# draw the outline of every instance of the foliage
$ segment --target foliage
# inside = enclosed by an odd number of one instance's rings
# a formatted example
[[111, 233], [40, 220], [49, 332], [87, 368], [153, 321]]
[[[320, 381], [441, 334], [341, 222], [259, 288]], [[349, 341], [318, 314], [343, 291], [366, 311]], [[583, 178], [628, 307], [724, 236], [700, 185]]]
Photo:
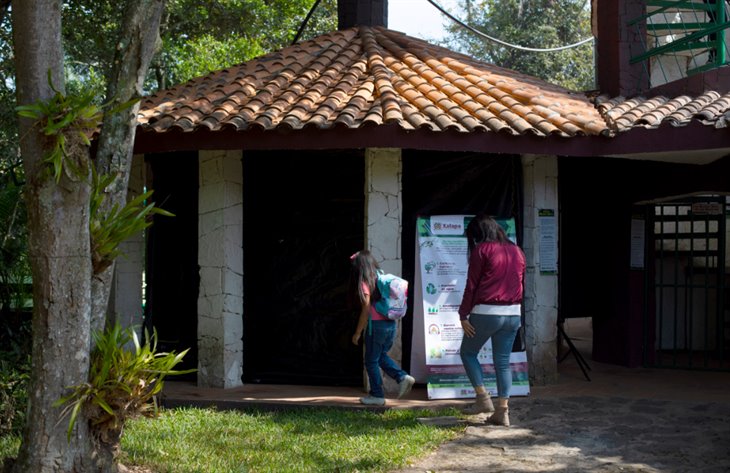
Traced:
[[31, 275], [28, 257], [26, 224], [27, 220], [26, 211], [22, 196], [22, 187], [14, 182], [14, 179], [8, 179], [4, 181], [0, 179], [0, 315], [7, 316], [12, 312], [22, 311], [31, 297], [30, 283]]
[[0, 436], [0, 471], [8, 471], [3, 469], [11, 465], [18, 453], [22, 438], [22, 436], [11, 434], [12, 435]]
[[143, 465], [154, 471], [179, 472], [203, 471], [211, 473], [241, 471], [312, 472], [341, 472], [391, 471], [407, 465], [408, 461], [427, 453], [441, 443], [453, 439], [463, 431], [463, 426], [439, 427], [418, 422], [419, 418], [458, 414], [456, 410], [442, 411], [395, 409], [380, 413], [367, 410], [319, 409], [311, 408], [271, 412], [254, 411], [245, 412], [190, 409], [165, 410], [154, 423], [142, 418], [130, 423], [124, 437], [122, 463]]
[[[289, 45], [294, 38], [299, 27], [315, 0], [168, 0], [168, 19], [162, 26], [163, 51], [153, 63], [153, 68], [165, 75], [164, 85], [172, 85], [183, 82], [193, 77], [236, 64]], [[336, 0], [326, 0], [319, 5], [306, 30], [308, 34], [315, 36], [336, 29]], [[200, 55], [184, 54], [192, 51], [204, 53]], [[213, 47], [213, 53], [204, 50], [208, 45]]]
[[[233, 65], [281, 48], [292, 42], [299, 27], [315, 0], [168, 0], [161, 30], [162, 49], [153, 60], [145, 87], [149, 92], [177, 84], [196, 76]], [[89, 77], [94, 69], [107, 78], [114, 53], [115, 42], [123, 11], [123, 3], [109, 0], [65, 0], [63, 11], [63, 33], [65, 50], [74, 76], [81, 78]], [[336, 0], [322, 0], [310, 21], [302, 37], [308, 38], [336, 29]]]
[[30, 366], [29, 359], [27, 359], [21, 364], [17, 364], [0, 356], [0, 437], [8, 435], [19, 435], [25, 422], [25, 416], [27, 407], [28, 399], [27, 387], [29, 378]]
[[64, 171], [72, 179], [84, 178], [88, 174], [87, 161], [73, 161], [79, 159], [73, 151], [69, 152], [69, 146], [77, 146], [79, 140], [85, 146], [90, 146], [90, 139], [100, 124], [103, 116], [101, 108], [94, 103], [95, 95], [90, 91], [85, 91], [81, 93], [65, 95], [53, 87], [49, 72], [49, 84], [55, 93], [49, 100], [40, 100], [30, 105], [22, 105], [17, 107], [19, 116], [36, 120], [42, 133], [51, 140], [51, 151], [44, 159], [52, 168], [54, 178], [58, 184]]
[[12, 323], [8, 317], [3, 317], [0, 321], [0, 369], [0, 437], [11, 435], [19, 435], [24, 424], [25, 420], [28, 398], [27, 388], [30, 371], [30, 321], [26, 319]]
[[12, 31], [11, 27], [10, 16], [5, 9], [9, 8], [8, 1], [0, 1], [0, 189], [4, 186], [5, 181], [11, 174], [18, 179], [15, 183], [22, 182], [22, 171], [21, 162], [18, 151], [18, 128], [15, 107], [16, 96], [14, 82], [15, 72]]
[[92, 247], [92, 262], [94, 273], [99, 274], [110, 265], [121, 252], [118, 246], [125, 240], [149, 227], [152, 223], [150, 218], [154, 215], [173, 216], [173, 214], [157, 207], [153, 203], [145, 204], [154, 192], [150, 190], [129, 201], [122, 207], [116, 204], [107, 212], [102, 211], [106, 195], [104, 191], [115, 179], [115, 175], [108, 175], [98, 176], [92, 167], [92, 184], [90, 200], [90, 232]]
[[30, 373], [31, 333], [30, 318], [23, 318], [17, 314], [13, 317], [6, 313], [0, 320], [0, 438], [7, 436], [16, 436], [20, 434], [25, 421], [28, 398], [27, 387]]
[[[568, 45], [591, 36], [590, 5], [586, 0], [462, 0], [461, 5], [463, 14], [459, 16], [468, 25], [488, 35], [509, 43], [531, 48], [543, 49]], [[572, 90], [587, 90], [594, 88], [593, 46], [590, 42], [579, 47], [557, 52], [528, 52], [504, 46], [487, 40], [455, 24], [449, 28], [450, 38], [447, 45], [474, 57], [483, 60], [555, 83]]]
[[[134, 327], [123, 329], [118, 323], [101, 333], [94, 333], [96, 345], [91, 355], [89, 381], [83, 384], [71, 387], [71, 393], [57, 401], [56, 406], [65, 406], [62, 411], [60, 420], [69, 417], [68, 436], [70, 436], [79, 413], [82, 408], [87, 410], [92, 429], [104, 443], [111, 444], [118, 443], [125, 421], [140, 416], [155, 416], [158, 412], [153, 398], [161, 391], [165, 376], [188, 373], [195, 370], [178, 371], [173, 369], [182, 359], [188, 350], [178, 353], [156, 352], [157, 336], [155, 331], [141, 346]], [[132, 342], [135, 350], [131, 351], [126, 348]]]
[[[74, 142], [74, 137], [81, 141], [84, 146], [90, 146], [90, 138], [100, 125], [106, 105], [96, 105], [93, 90], [83, 90], [78, 93], [65, 95], [54, 88], [55, 94], [48, 101], [39, 101], [31, 105], [17, 107], [19, 115], [36, 120], [45, 136], [52, 140], [52, 150], [44, 161], [51, 166], [54, 179], [59, 183], [62, 173], [72, 171], [71, 178], [84, 179], [91, 171], [90, 220], [90, 233], [94, 274], [98, 274], [108, 267], [121, 252], [118, 247], [125, 240], [150, 226], [152, 222], [149, 217], [156, 214], [168, 216], [172, 214], [145, 202], [153, 194], [151, 190], [129, 201], [122, 207], [116, 204], [108, 211], [103, 210], [106, 197], [106, 189], [115, 181], [116, 175], [98, 175], [93, 167], [84, 161], [73, 162], [74, 154], [67, 149], [67, 144]], [[112, 113], [130, 106], [136, 99], [109, 110], [105, 113]]]

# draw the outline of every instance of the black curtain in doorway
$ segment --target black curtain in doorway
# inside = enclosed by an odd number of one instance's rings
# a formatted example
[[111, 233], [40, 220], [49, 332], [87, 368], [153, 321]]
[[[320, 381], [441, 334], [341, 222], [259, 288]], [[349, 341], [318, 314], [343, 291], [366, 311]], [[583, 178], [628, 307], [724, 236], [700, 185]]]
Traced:
[[[197, 368], [197, 305], [199, 281], [198, 259], [198, 163], [197, 152], [146, 155], [146, 160], [151, 177], [153, 194], [152, 199], [158, 207], [173, 213], [173, 217], [156, 215], [147, 232], [145, 328], [151, 333], [154, 328], [158, 332], [158, 351], [181, 351], [189, 349], [178, 368], [183, 369]], [[175, 377], [177, 379], [196, 379], [195, 373]]]
[[356, 326], [357, 308], [348, 306], [347, 287], [349, 275], [349, 255], [363, 247], [364, 223], [364, 159], [361, 151], [308, 152], [304, 151], [244, 152], [243, 164], [244, 316], [244, 353], [243, 380], [249, 383], [317, 385], [362, 385], [362, 347], [353, 345], [350, 340]]

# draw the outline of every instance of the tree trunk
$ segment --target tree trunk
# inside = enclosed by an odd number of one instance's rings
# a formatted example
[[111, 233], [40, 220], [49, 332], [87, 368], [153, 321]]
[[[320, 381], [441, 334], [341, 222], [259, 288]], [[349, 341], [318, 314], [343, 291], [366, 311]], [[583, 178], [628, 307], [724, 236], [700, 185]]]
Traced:
[[[88, 180], [64, 174], [57, 185], [43, 161], [51, 145], [31, 120], [22, 119], [20, 123], [21, 149], [27, 182], [26, 189], [30, 254], [34, 292], [32, 367], [29, 395], [30, 406], [19, 456], [14, 466], [14, 472], [115, 472], [118, 443], [110, 446], [100, 442], [90, 430], [86, 408], [80, 411], [70, 441], [66, 436], [67, 421], [58, 422], [60, 410], [52, 405], [67, 392], [67, 387], [84, 383], [88, 378], [92, 314], [95, 327], [103, 324], [109, 295], [111, 272], [94, 279], [91, 261], [89, 227], [89, 205], [90, 189]], [[61, 0], [24, 0], [14, 3], [13, 18], [18, 103], [23, 105], [47, 99], [54, 94], [46, 79], [50, 70], [55, 89], [63, 91], [63, 56], [61, 36]], [[117, 53], [115, 74], [110, 81], [109, 95], [121, 103], [140, 93], [142, 81], [155, 48], [164, 0], [137, 0], [129, 2]], [[108, 206], [125, 201], [136, 119], [137, 106], [105, 119], [99, 144], [98, 161], [101, 172], [117, 174], [117, 181], [111, 186]], [[69, 142], [70, 153], [79, 161], [88, 161], [88, 151], [85, 147]], [[92, 313], [92, 300], [99, 300]]]
[[[159, 34], [160, 22], [164, 8], [164, 0], [139, 0], [128, 3], [125, 13], [115, 55], [114, 67], [108, 81], [107, 101], [115, 105], [124, 103], [143, 94], [143, 84], [152, 58], [160, 43]], [[139, 103], [113, 114], [105, 116], [98, 142], [96, 165], [99, 174], [113, 174], [117, 177], [107, 190], [107, 197], [102, 211], [108, 211], [115, 203], [122, 207], [126, 201]], [[112, 323], [119, 319], [115, 313], [108, 313], [108, 303], [114, 266], [113, 264], [100, 273], [95, 275], [92, 282], [93, 309], [92, 314], [92, 330], [102, 330], [107, 319]]]
[[[66, 387], [86, 382], [89, 368], [90, 278], [91, 265], [89, 249], [89, 187], [87, 182], [64, 175], [57, 185], [43, 161], [50, 143], [29, 119], [21, 119], [19, 128], [20, 146], [27, 181], [25, 193], [28, 212], [29, 250], [33, 277], [33, 294], [34, 308], [32, 320], [33, 337], [31, 379], [29, 389], [29, 410], [20, 452], [13, 471], [24, 472], [91, 471], [90, 445], [88, 427], [82, 414], [68, 442], [66, 435], [67, 422], [58, 422], [60, 409], [52, 406], [66, 391]], [[61, 34], [61, 0], [25, 0], [13, 4], [13, 27], [15, 50], [17, 95], [19, 105], [50, 98], [53, 94], [47, 79], [49, 72], [55, 87], [59, 90], [64, 88]], [[88, 151], [82, 146], [73, 152], [87, 154], [76, 158], [88, 161]]]

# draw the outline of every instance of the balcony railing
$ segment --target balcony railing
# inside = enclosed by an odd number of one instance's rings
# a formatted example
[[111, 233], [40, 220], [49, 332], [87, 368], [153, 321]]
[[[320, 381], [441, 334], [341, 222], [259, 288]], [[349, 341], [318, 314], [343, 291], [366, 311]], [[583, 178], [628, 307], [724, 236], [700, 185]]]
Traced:
[[727, 0], [646, 0], [647, 13], [629, 22], [629, 27], [638, 32], [645, 28], [640, 37], [646, 38], [643, 51], [631, 57], [630, 64], [645, 63], [652, 87], [658, 85], [722, 66], [728, 63], [728, 47], [726, 31], [730, 25], [730, 7]]

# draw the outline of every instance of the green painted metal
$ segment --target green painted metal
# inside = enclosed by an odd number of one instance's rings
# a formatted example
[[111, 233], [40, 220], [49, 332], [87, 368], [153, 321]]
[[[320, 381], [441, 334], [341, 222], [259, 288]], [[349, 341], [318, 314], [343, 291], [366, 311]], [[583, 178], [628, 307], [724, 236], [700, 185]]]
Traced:
[[659, 9], [643, 15], [629, 22], [627, 26], [634, 26], [644, 22], [644, 21], [652, 16], [665, 12], [669, 10], [682, 8], [693, 3], [692, 0], [648, 0], [646, 3], [647, 6], [655, 6], [660, 7]]
[[[713, 33], [722, 33], [726, 28], [730, 27], [730, 22], [723, 22], [725, 23], [715, 25], [683, 37], [677, 40], [659, 47], [651, 49], [648, 51], [638, 56], [631, 58], [630, 63], [632, 64], [643, 61], [651, 57], [678, 51], [687, 44]], [[724, 42], [724, 35], [717, 34], [722, 37]]]
[[[715, 4], [707, 3], [696, 3], [691, 0], [647, 0], [646, 7], [658, 7], [655, 11], [649, 12], [629, 22], [629, 26], [639, 27], [645, 24], [646, 31], [657, 36], [665, 36], [673, 34], [684, 34], [685, 36], [669, 43], [653, 48], [647, 47], [646, 51], [631, 58], [629, 64], [636, 64], [658, 56], [673, 56], [686, 51], [701, 53], [710, 52], [709, 60], [707, 64], [688, 70], [688, 75], [712, 69], [727, 64], [725, 39], [726, 35], [725, 31], [730, 27], [730, 15], [725, 12], [726, 2], [722, 0], [717, 0]], [[646, 20], [677, 11], [681, 11], [689, 15], [695, 11], [695, 17], [692, 21], [681, 23], [665, 23], [658, 21], [650, 23]], [[708, 22], [699, 21], [699, 15], [709, 15]]]

